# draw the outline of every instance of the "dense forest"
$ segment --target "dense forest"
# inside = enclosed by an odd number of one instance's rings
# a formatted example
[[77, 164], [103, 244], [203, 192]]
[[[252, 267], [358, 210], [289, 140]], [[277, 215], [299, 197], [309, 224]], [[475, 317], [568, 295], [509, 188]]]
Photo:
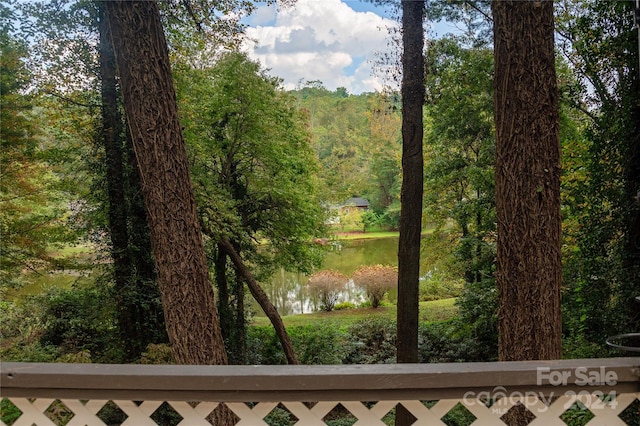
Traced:
[[[397, 332], [394, 319], [376, 314], [375, 306], [393, 303], [386, 292], [398, 283], [385, 278], [383, 292], [368, 302], [369, 317], [333, 327], [285, 326], [262, 287], [280, 269], [310, 275], [321, 272], [323, 259], [344, 231], [398, 231], [401, 225], [402, 151], [402, 94], [399, 90], [351, 95], [344, 87], [329, 91], [321, 81], [302, 81], [296, 90], [284, 91], [280, 80], [236, 48], [242, 36], [241, 23], [209, 16], [203, 2], [160, 2], [159, 27], [166, 37], [176, 109], [161, 114], [172, 119], [185, 147], [183, 163], [179, 143], [157, 149], [140, 145], [136, 133], [146, 129], [136, 114], [151, 116], [162, 108], [132, 112], [131, 98], [153, 96], [135, 92], [143, 68], [123, 71], [122, 56], [127, 55], [126, 10], [107, 1], [0, 2], [1, 99], [0, 268], [2, 359], [20, 361], [190, 363], [195, 340], [212, 324], [222, 333], [207, 338], [225, 344], [220, 353], [198, 354], [203, 363], [371, 363], [395, 361]], [[555, 75], [560, 163], [562, 358], [619, 356], [624, 354], [605, 345], [608, 336], [640, 330], [640, 151], [640, 75], [632, 1], [566, 0], [555, 3]], [[430, 262], [429, 285], [456, 286], [456, 310], [451, 317], [420, 322], [418, 332], [420, 362], [498, 360], [499, 293], [495, 278], [499, 228], [496, 213], [496, 163], [503, 160], [496, 139], [495, 54], [490, 3], [431, 1], [426, 9], [427, 19], [456, 21], [463, 31], [425, 42], [424, 57], [422, 254]], [[189, 258], [207, 265], [199, 292], [190, 294], [191, 305], [202, 305], [211, 315], [181, 325], [167, 308], [182, 290], [167, 285], [179, 278], [158, 265], [190, 263]], [[192, 209], [194, 226], [157, 231], [166, 217]], [[182, 251], [170, 233], [187, 231], [202, 244], [204, 254]], [[162, 206], [165, 194], [184, 192], [184, 203], [173, 212], [150, 208], [150, 199]], [[336, 207], [355, 196], [370, 201], [367, 211], [341, 210], [335, 225]], [[274, 326], [255, 325], [249, 301], [255, 299]], [[222, 13], [250, 13], [253, 3], [229, 1]], [[162, 187], [149, 188], [159, 169], [175, 173]], [[377, 294], [370, 288], [381, 270], [361, 279], [370, 296]], [[180, 173], [187, 173], [189, 188], [178, 186]], [[35, 294], [27, 289], [42, 282], [48, 283]], [[420, 290], [422, 300], [437, 298]]]

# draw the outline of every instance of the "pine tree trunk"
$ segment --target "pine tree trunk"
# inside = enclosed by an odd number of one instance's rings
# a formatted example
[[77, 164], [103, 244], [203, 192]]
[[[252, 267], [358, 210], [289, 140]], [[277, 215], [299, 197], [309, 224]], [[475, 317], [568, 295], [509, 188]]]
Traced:
[[167, 330], [176, 361], [185, 364], [226, 364], [227, 359], [221, 335], [213, 291], [209, 278], [194, 196], [189, 173], [185, 144], [181, 132], [166, 44], [156, 1], [108, 1], [107, 11], [124, 99], [125, 109], [133, 141], [142, 183], [142, 189], [150, 230], [150, 236], [158, 273], [158, 282], [162, 297]]
[[496, 278], [499, 292], [499, 359], [506, 360], [558, 359], [561, 355], [561, 227], [560, 204], [560, 152], [558, 130], [558, 93], [555, 71], [553, 2], [549, 0], [531, 1], [502, 0], [492, 2], [494, 24], [496, 156], [495, 177], [496, 184], [495, 193], [498, 230]]
[[[397, 349], [397, 363], [414, 363], [419, 361], [418, 344], [418, 324], [420, 251], [423, 186], [423, 116], [424, 90], [424, 35], [423, 22], [425, 14], [425, 3], [421, 1], [410, 1], [402, 0], [402, 38], [403, 44], [402, 67], [402, 138], [403, 142], [402, 157], [402, 175], [400, 229], [398, 255]], [[416, 419], [402, 406], [398, 404], [395, 426], [411, 425]]]

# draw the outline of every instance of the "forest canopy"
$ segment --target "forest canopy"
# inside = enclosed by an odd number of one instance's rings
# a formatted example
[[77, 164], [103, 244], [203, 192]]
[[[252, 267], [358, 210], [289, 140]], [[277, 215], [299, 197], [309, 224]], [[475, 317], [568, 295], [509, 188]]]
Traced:
[[[82, 1], [4, 2], [0, 7], [1, 95], [0, 156], [0, 289], [4, 337], [3, 359], [36, 360], [87, 359], [98, 362], [138, 362], [171, 339], [166, 330], [166, 293], [160, 285], [148, 208], [142, 196], [148, 175], [140, 174], [138, 150], [114, 57], [106, 45], [108, 22], [103, 2]], [[254, 362], [252, 320], [250, 280], [263, 287], [280, 270], [309, 276], [322, 270], [324, 257], [339, 246], [344, 233], [397, 232], [400, 226], [402, 169], [402, 94], [396, 90], [351, 95], [344, 86], [330, 91], [318, 80], [302, 81], [295, 90], [284, 90], [281, 80], [238, 49], [243, 36], [240, 20], [217, 18], [248, 15], [256, 5], [249, 2], [159, 2], [159, 15], [172, 71], [169, 86], [175, 90], [177, 132], [183, 136], [206, 272], [226, 351], [232, 363]], [[562, 285], [562, 357], [588, 357], [620, 354], [605, 346], [607, 336], [640, 330], [640, 313], [635, 297], [640, 296], [640, 82], [637, 36], [632, 2], [562, 0], [554, 3], [554, 61], [559, 149]], [[421, 324], [420, 334], [449, 336], [452, 357], [421, 347], [422, 360], [493, 360], [497, 358], [499, 297], [496, 276], [499, 229], [496, 208], [496, 138], [495, 63], [490, 2], [431, 2], [427, 5], [426, 18], [454, 20], [461, 31], [424, 42], [423, 182], [421, 259], [431, 266], [418, 285], [447, 287], [440, 293], [456, 294], [456, 315], [439, 325]], [[32, 297], [23, 292], [45, 276], [74, 281]], [[366, 212], [344, 204], [354, 198], [368, 200]], [[18, 326], [29, 310], [39, 313], [23, 331]], [[340, 359], [386, 359], [349, 353]], [[388, 292], [380, 303], [395, 303]], [[269, 350], [282, 351], [275, 338]], [[300, 353], [301, 336], [292, 339]], [[283, 357], [271, 354], [269, 360], [281, 362]], [[99, 315], [91, 309], [101, 303]], [[219, 12], [208, 15], [209, 5]], [[238, 259], [248, 268], [239, 270]]]

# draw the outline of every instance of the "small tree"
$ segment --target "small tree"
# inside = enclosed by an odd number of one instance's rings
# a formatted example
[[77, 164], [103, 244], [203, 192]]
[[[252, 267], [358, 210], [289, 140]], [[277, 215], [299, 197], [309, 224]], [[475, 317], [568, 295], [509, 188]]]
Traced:
[[379, 307], [381, 302], [388, 290], [398, 287], [398, 275], [397, 268], [389, 266], [377, 265], [371, 265], [369, 266], [364, 266], [355, 271], [352, 277], [354, 283], [365, 290], [373, 308]]
[[348, 278], [339, 272], [331, 270], [324, 270], [315, 273], [309, 278], [308, 287], [311, 293], [320, 298], [321, 304], [321, 309], [325, 311], [332, 311], [338, 300], [339, 294], [344, 288]]

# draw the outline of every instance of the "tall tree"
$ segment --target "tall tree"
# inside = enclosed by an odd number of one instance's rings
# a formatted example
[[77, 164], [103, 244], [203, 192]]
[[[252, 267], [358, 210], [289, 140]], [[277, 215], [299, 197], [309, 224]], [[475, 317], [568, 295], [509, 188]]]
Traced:
[[635, 298], [640, 292], [640, 71], [638, 61], [638, 31], [633, 24], [634, 1], [613, 2], [602, 0], [587, 2], [565, 0], [559, 3], [557, 19], [562, 51], [575, 73], [577, 79], [570, 91], [574, 113], [579, 113], [585, 123], [584, 141], [580, 146], [585, 152], [579, 157], [569, 152], [563, 157], [582, 160], [578, 165], [585, 175], [583, 179], [567, 189], [574, 225], [576, 244], [568, 259], [567, 287], [568, 317], [573, 329], [579, 329], [587, 346], [597, 345], [599, 352], [607, 336], [638, 330], [640, 326], [640, 313]]
[[[420, 244], [422, 225], [423, 171], [423, 108], [425, 88], [424, 52], [424, 34], [423, 23], [425, 15], [425, 5], [423, 1], [406, 1], [402, 0], [402, 38], [403, 44], [402, 67], [402, 138], [403, 142], [402, 155], [402, 173], [400, 228], [398, 255], [398, 264], [397, 361], [403, 363], [418, 362], [418, 309], [420, 254]], [[413, 422], [412, 415], [399, 405], [396, 425], [407, 425]]]
[[[180, 108], [192, 164], [195, 190], [204, 234], [217, 242], [217, 252], [209, 255], [216, 258], [216, 281], [220, 316], [231, 362], [243, 362], [241, 343], [245, 333], [243, 300], [245, 283], [276, 328], [290, 363], [295, 361], [281, 319], [252, 274], [259, 280], [267, 279], [277, 268], [308, 272], [318, 265], [322, 248], [311, 241], [323, 236], [324, 217], [314, 181], [318, 168], [310, 146], [310, 137], [306, 124], [306, 116], [296, 108], [291, 97], [278, 89], [280, 81], [265, 74], [257, 63], [249, 60], [244, 53], [231, 52], [220, 57], [214, 68], [200, 70], [180, 68], [177, 72]], [[231, 258], [237, 273], [228, 280], [226, 257]], [[243, 260], [252, 270], [241, 264]], [[269, 244], [257, 244], [262, 240]]]
[[101, 144], [104, 148], [105, 162], [105, 177], [108, 199], [107, 206], [108, 226], [111, 243], [110, 249], [113, 262], [113, 292], [117, 305], [117, 319], [120, 336], [123, 343], [123, 361], [130, 362], [138, 359], [150, 343], [158, 343], [166, 340], [164, 321], [162, 317], [159, 291], [155, 282], [156, 278], [148, 235], [148, 227], [142, 204], [138, 203], [140, 185], [137, 173], [135, 162], [131, 163], [127, 157], [133, 156], [133, 152], [129, 152], [130, 138], [125, 128], [120, 110], [120, 99], [116, 76], [116, 66], [109, 28], [105, 15], [105, 6], [103, 2], [97, 5], [99, 36], [99, 68], [101, 103]]
[[190, 177], [185, 145], [181, 132], [167, 48], [157, 3], [153, 1], [107, 1], [107, 17], [113, 39], [127, 117], [130, 128], [142, 181], [142, 189], [150, 227], [152, 247], [158, 271], [158, 280], [163, 302], [167, 330], [176, 361], [185, 364], [226, 364], [227, 358], [221, 335], [213, 291], [210, 280]]
[[497, 266], [496, 277], [499, 293], [499, 359], [506, 360], [558, 359], [561, 355], [561, 272], [560, 161], [558, 127], [558, 94], [555, 69], [553, 1], [547, 0], [537, 2], [505, 0], [492, 2], [494, 25], [494, 92], [496, 135], [495, 191], [497, 223]]

